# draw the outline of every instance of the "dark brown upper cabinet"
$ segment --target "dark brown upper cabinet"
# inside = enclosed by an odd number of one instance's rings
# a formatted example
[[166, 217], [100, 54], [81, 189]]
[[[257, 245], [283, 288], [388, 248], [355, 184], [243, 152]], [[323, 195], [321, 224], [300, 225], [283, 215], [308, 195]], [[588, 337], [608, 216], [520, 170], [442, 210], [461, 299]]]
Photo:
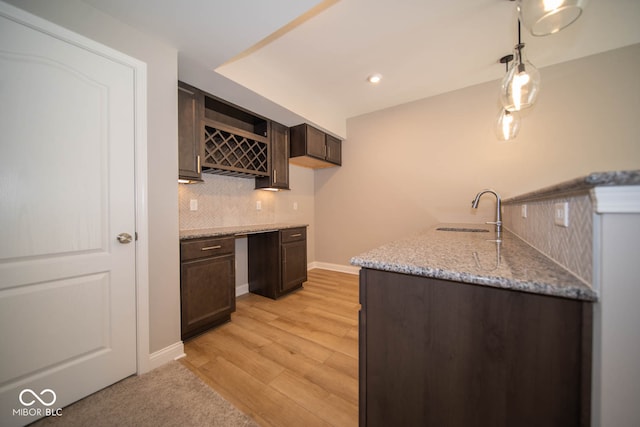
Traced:
[[326, 145], [327, 153], [326, 160], [333, 164], [337, 165], [341, 165], [341, 145], [342, 141], [339, 139], [327, 134], [326, 137]]
[[202, 120], [202, 142], [201, 157], [203, 172], [232, 176], [251, 178], [270, 175], [269, 120], [208, 94], [204, 94], [204, 116]]
[[199, 133], [200, 111], [200, 106], [202, 101], [197, 98], [201, 95], [198, 90], [179, 81], [178, 88], [178, 116], [179, 138], [179, 179], [189, 181], [202, 181], [201, 175], [200, 156], [200, 137]]
[[337, 166], [341, 166], [341, 140], [325, 133], [307, 124], [301, 124], [290, 128], [290, 155], [289, 162], [296, 165], [316, 169]]
[[270, 120], [227, 102], [189, 85], [179, 81], [179, 128], [180, 176], [188, 179], [201, 173], [211, 173], [249, 178], [258, 177], [269, 177], [271, 169], [270, 146], [269, 136]]
[[256, 178], [255, 189], [289, 189], [289, 166], [288, 162], [289, 156], [289, 128], [281, 124], [275, 122], [271, 122], [270, 140], [271, 172], [269, 176], [261, 177]]

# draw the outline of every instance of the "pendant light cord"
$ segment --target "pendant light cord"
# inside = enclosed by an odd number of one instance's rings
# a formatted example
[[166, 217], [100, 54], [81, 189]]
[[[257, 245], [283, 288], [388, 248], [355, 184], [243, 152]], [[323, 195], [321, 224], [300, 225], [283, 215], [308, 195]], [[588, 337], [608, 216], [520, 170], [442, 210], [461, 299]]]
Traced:
[[519, 64], [522, 64], [522, 49], [524, 46], [521, 41], [521, 23], [519, 18], [518, 20], [518, 43], [517, 47], [518, 53], [518, 58]]
[[521, 44], [521, 23], [519, 18], [518, 21], [518, 44]]

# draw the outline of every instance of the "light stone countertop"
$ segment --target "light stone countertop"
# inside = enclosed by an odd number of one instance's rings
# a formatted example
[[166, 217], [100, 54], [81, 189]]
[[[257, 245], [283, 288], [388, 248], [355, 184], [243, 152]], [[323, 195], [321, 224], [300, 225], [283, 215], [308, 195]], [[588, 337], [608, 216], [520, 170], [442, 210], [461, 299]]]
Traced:
[[594, 187], [609, 186], [621, 186], [640, 185], [640, 170], [627, 170], [623, 171], [597, 172], [581, 177], [538, 190], [503, 200], [503, 205], [541, 199], [554, 198], [568, 194], [581, 193], [585, 193]]
[[226, 227], [220, 227], [186, 230], [180, 230], [179, 236], [181, 240], [185, 240], [206, 237], [239, 236], [280, 230], [285, 229], [304, 227], [306, 228], [308, 224], [275, 223], [274, 223], [270, 224], [262, 224], [238, 226]]
[[[565, 269], [508, 231], [502, 231], [502, 243], [496, 243], [494, 227], [481, 224], [440, 224], [420, 234], [389, 243], [352, 258], [351, 264], [361, 267], [487, 286], [588, 301], [597, 301], [597, 294], [592, 288]], [[460, 227], [486, 229], [490, 232], [471, 232], [437, 231], [441, 227]]]

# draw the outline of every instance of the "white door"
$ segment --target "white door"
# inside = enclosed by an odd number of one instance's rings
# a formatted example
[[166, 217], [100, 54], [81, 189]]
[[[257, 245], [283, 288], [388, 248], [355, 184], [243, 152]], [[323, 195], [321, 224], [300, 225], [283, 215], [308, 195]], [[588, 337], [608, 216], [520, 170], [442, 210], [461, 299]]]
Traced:
[[116, 238], [120, 233], [135, 236], [134, 142], [134, 73], [132, 68], [51, 34], [17, 22], [5, 16], [0, 10], [0, 425], [22, 425], [48, 414], [60, 415], [60, 408], [136, 372], [135, 241], [122, 243]]

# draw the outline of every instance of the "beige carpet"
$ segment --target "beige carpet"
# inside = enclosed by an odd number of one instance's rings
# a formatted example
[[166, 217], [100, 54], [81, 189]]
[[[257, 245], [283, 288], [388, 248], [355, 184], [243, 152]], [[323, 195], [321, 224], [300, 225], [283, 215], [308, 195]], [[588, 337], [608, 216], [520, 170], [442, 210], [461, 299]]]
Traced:
[[94, 427], [105, 426], [222, 426], [226, 427], [245, 426], [257, 427], [256, 423], [233, 406], [178, 362], [171, 362], [144, 375], [130, 377], [62, 409], [62, 417], [52, 417], [39, 420], [32, 426], [90, 426]]

